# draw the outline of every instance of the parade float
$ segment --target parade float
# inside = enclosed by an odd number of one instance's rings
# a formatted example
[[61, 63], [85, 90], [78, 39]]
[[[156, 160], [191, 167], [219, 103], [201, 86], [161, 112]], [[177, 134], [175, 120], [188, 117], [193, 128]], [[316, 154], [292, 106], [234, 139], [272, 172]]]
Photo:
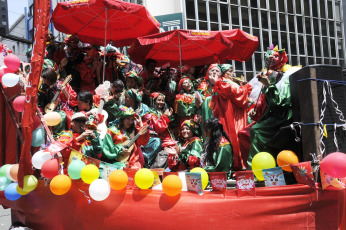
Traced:
[[[340, 152], [328, 153], [316, 149], [311, 161], [308, 153], [300, 154], [289, 151], [282, 151], [275, 160], [269, 153], [263, 152], [256, 154], [252, 161], [253, 171], [239, 171], [235, 173], [235, 185], [227, 187], [227, 179], [229, 172], [206, 172], [201, 168], [195, 168], [189, 172], [169, 173], [161, 169], [141, 169], [137, 171], [117, 166], [96, 160], [55, 141], [51, 136], [50, 128], [60, 122], [61, 118], [54, 112], [43, 115], [36, 110], [36, 94], [42, 67], [47, 33], [50, 5], [50, 1], [35, 1], [35, 25], [36, 31], [30, 73], [26, 80], [19, 72], [19, 59], [3, 50], [4, 65], [0, 68], [1, 86], [1, 152], [2, 167], [0, 169], [0, 204], [5, 208], [11, 208], [12, 212], [20, 222], [33, 229], [157, 229], [161, 228], [168, 229], [295, 229], [302, 228], [325, 229], [346, 229], [345, 208], [345, 199], [346, 155]], [[328, 133], [321, 119], [321, 142]], [[338, 112], [340, 120], [334, 126], [345, 127], [345, 120]], [[63, 163], [61, 152], [70, 152], [68, 162]], [[296, 183], [292, 185], [292, 180], [287, 181], [287, 175], [294, 176]], [[180, 54], [175, 63], [181, 62], [183, 58]], [[74, 1], [85, 5], [89, 1]], [[260, 181], [265, 183], [255, 182], [255, 177]], [[304, 125], [302, 122], [294, 125]], [[329, 89], [327, 83], [325, 89]]]

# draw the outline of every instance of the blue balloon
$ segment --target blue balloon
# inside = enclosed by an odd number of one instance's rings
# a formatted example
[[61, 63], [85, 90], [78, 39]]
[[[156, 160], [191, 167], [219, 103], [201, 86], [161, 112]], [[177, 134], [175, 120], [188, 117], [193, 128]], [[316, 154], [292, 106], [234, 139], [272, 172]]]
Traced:
[[11, 180], [10, 180], [6, 177], [0, 177], [0, 191], [4, 191], [6, 187], [10, 184], [11, 184]]
[[38, 147], [44, 143], [45, 137], [45, 132], [43, 128], [39, 128], [35, 130], [34, 130], [32, 134], [32, 144], [30, 144], [34, 147]]
[[13, 183], [9, 184], [6, 188], [4, 192], [4, 194], [6, 198], [7, 199], [13, 201], [18, 200], [21, 196], [17, 191], [16, 189], [18, 184], [19, 183]]

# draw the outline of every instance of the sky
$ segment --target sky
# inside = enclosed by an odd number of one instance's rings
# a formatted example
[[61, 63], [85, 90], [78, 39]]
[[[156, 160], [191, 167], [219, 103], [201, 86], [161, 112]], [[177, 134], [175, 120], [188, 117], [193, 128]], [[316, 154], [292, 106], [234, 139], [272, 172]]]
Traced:
[[24, 14], [24, 8], [27, 7], [28, 7], [28, 0], [7, 0], [8, 10], [9, 23], [9, 27], [19, 18], [21, 14]]

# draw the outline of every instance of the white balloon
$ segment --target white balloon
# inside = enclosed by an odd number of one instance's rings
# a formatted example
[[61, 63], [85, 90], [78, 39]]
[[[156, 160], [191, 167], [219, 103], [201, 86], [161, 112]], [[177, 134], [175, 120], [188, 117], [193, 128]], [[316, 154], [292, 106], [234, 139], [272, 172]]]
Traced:
[[1, 80], [4, 86], [5, 85], [7, 87], [12, 87], [18, 84], [20, 77], [19, 79], [19, 75], [12, 73], [6, 73], [8, 74], [4, 74]]
[[16, 181], [11, 177], [10, 172], [10, 171], [13, 165], [9, 165], [11, 166], [7, 168], [6, 173], [7, 178], [11, 180], [12, 181]]
[[41, 169], [42, 166], [44, 162], [52, 158], [51, 154], [49, 152], [45, 152], [42, 150], [37, 152], [33, 155], [33, 156], [31, 160], [32, 161], [32, 165], [37, 169]]
[[97, 201], [102, 201], [106, 199], [110, 194], [110, 188], [109, 184], [106, 180], [102, 179], [97, 179], [90, 184], [89, 189], [89, 193], [92, 199], [96, 200]]

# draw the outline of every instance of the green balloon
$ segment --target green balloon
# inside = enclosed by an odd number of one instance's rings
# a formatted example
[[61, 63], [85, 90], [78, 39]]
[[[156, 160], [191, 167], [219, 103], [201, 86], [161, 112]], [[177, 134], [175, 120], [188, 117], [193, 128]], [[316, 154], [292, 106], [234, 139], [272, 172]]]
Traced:
[[11, 180], [10, 180], [6, 177], [2, 177], [4, 176], [0, 177], [0, 191], [4, 191], [6, 187], [10, 184], [11, 184]]
[[7, 164], [3, 165], [0, 169], [0, 177], [7, 177], [6, 174], [6, 172], [8, 168], [8, 167], [12, 166], [10, 164]]
[[79, 160], [73, 160], [68, 167], [68, 173], [69, 175], [72, 179], [76, 180], [81, 178], [81, 170], [85, 167], [85, 163], [83, 161]]

